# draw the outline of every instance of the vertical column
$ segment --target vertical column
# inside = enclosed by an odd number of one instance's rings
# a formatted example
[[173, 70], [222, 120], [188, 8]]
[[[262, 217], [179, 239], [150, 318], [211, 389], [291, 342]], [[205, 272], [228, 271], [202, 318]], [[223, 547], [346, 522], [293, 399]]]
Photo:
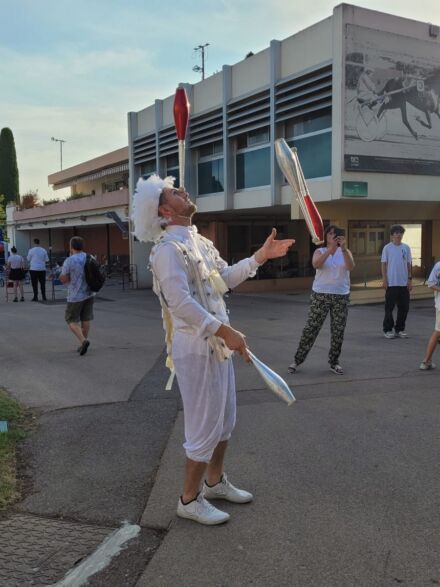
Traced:
[[108, 266], [110, 267], [111, 248], [110, 245], [110, 226], [108, 223], [104, 226], [106, 226], [106, 230], [107, 250], [107, 254]]
[[49, 256], [49, 266], [51, 270], [52, 268], [52, 235], [51, 228], [47, 228], [48, 232]]
[[234, 150], [232, 149], [230, 141], [228, 137], [227, 124], [227, 106], [232, 94], [232, 67], [228, 65], [224, 65], [223, 68], [223, 154], [224, 160], [223, 164], [224, 174], [224, 210], [233, 209], [233, 197], [235, 190], [235, 171]]
[[275, 112], [275, 94], [276, 84], [281, 75], [281, 42], [277, 40], [272, 40], [270, 44], [270, 161], [271, 183], [271, 202], [272, 206], [281, 204], [281, 191], [282, 175], [276, 161], [275, 148], [274, 143], [277, 138], [277, 132]]
[[137, 179], [135, 175], [134, 154], [134, 140], [137, 135], [137, 114], [134, 112], [128, 112], [128, 130], [129, 164], [129, 211], [128, 215], [129, 233], [129, 252], [130, 264], [135, 264], [136, 262], [134, 258], [134, 244], [133, 227], [131, 222], [132, 212], [132, 197]]
[[164, 166], [161, 162], [160, 157], [160, 141], [159, 132], [162, 127], [163, 123], [163, 101], [159, 99], [155, 99], [155, 119], [156, 147], [156, 171], [162, 178], [164, 174]]
[[334, 8], [332, 19], [332, 33], [333, 37], [332, 44], [333, 49], [332, 62], [332, 145], [331, 160], [332, 188], [331, 199], [337, 199], [341, 198], [344, 160], [344, 123], [345, 117], [343, 96], [345, 92], [345, 76], [344, 65], [345, 61], [344, 50], [345, 52], [344, 33], [345, 21], [344, 14], [352, 8], [345, 4], [340, 4]]
[[133, 233], [133, 227], [131, 222], [132, 212], [132, 198], [137, 180], [138, 179], [134, 162], [134, 141], [138, 134], [137, 117], [137, 113], [131, 112], [128, 115], [129, 155], [129, 215], [128, 219], [129, 225], [129, 246], [130, 264], [136, 264], [138, 272], [138, 281], [139, 287], [150, 287], [152, 281], [150, 273], [147, 268], [147, 263], [150, 247], [135, 240]]

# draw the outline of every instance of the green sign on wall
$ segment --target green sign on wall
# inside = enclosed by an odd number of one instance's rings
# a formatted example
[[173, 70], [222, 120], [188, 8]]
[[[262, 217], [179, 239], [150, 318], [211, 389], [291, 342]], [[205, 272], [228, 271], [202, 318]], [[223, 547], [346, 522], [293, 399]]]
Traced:
[[368, 182], [343, 181], [342, 186], [342, 195], [345, 197], [368, 197]]

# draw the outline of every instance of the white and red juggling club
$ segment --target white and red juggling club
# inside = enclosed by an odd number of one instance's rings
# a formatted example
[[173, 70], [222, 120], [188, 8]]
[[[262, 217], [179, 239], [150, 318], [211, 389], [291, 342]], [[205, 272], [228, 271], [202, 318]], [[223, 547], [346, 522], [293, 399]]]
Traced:
[[284, 139], [277, 139], [275, 142], [275, 150], [278, 164], [283, 174], [292, 188], [297, 197], [301, 210], [303, 214], [313, 242], [316, 246], [324, 242], [324, 229], [322, 219], [310, 195], [303, 173], [295, 146], [291, 149]]
[[179, 87], [176, 91], [174, 101], [173, 111], [176, 131], [178, 142], [179, 175], [179, 187], [184, 189], [185, 156], [185, 139], [187, 131], [189, 119], [190, 105], [185, 89], [183, 87]]

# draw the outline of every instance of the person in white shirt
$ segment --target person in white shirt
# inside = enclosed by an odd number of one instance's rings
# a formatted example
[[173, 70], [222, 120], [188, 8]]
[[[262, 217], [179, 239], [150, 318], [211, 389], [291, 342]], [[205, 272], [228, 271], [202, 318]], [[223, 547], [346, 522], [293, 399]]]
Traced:
[[[154, 279], [153, 288], [159, 297], [162, 307], [168, 354], [167, 365], [175, 369], [184, 408], [186, 466], [183, 492], [178, 501], [177, 515], [207, 525], [221, 524], [229, 519], [229, 514], [214, 507], [207, 499], [223, 499], [237, 503], [247, 503], [253, 499], [252, 494], [233, 486], [226, 477], [223, 466], [227, 445], [235, 424], [236, 408], [236, 395], [233, 365], [231, 359], [232, 351], [237, 351], [249, 361], [244, 335], [231, 327], [223, 298], [224, 293], [256, 273], [257, 268], [268, 259], [284, 256], [294, 240], [275, 241], [275, 229], [260, 249], [251, 257], [229, 266], [222, 259], [211, 241], [199, 235], [196, 228], [191, 225], [196, 207], [185, 190], [173, 188], [174, 178], [169, 177], [164, 180], [154, 174], [147, 180], [139, 180], [134, 198], [134, 233], [138, 240], [157, 242], [151, 251], [150, 261]], [[201, 492], [201, 486], [206, 472], [206, 478]]]
[[29, 268], [33, 292], [33, 296], [32, 301], [37, 302], [38, 300], [38, 282], [40, 285], [42, 300], [46, 302], [46, 264], [49, 260], [48, 255], [46, 250], [40, 246], [40, 240], [35, 237], [34, 242], [35, 246], [30, 249], [28, 253], [27, 258], [30, 264]]
[[440, 342], [440, 262], [437, 262], [434, 266], [427, 281], [427, 285], [434, 290], [435, 306], [435, 313], [436, 313], [434, 330], [428, 342], [428, 343], [424, 358], [419, 368], [421, 370], [430, 370], [436, 367], [432, 361], [432, 357], [435, 350]]
[[[390, 227], [391, 241], [383, 249], [381, 259], [381, 267], [383, 283], [383, 287], [386, 291], [385, 296], [385, 314], [383, 322], [383, 331], [386, 338], [391, 339], [396, 337], [401, 338], [407, 338], [408, 336], [405, 330], [406, 320], [409, 311], [410, 293], [412, 286], [412, 257], [410, 247], [402, 242], [402, 238], [405, 231], [402, 225], [394, 225]], [[397, 316], [395, 322], [393, 316], [393, 310], [397, 304]]]
[[339, 363], [339, 357], [341, 352], [348, 313], [350, 286], [350, 273], [355, 266], [353, 257], [346, 245], [346, 241], [343, 230], [334, 225], [328, 225], [324, 232], [325, 247], [319, 248], [315, 251], [312, 260], [312, 264], [316, 272], [315, 278], [312, 286], [311, 303], [308, 318], [294, 357], [294, 361], [287, 370], [291, 373], [296, 373], [299, 366], [304, 362], [320, 331], [329, 312], [330, 316], [331, 343], [328, 358], [330, 369], [334, 374], [341, 375], [345, 372]]
[[11, 254], [8, 258], [7, 265], [9, 272], [9, 279], [13, 282], [14, 286], [14, 297], [13, 302], [18, 302], [18, 288], [20, 291], [20, 301], [23, 302], [26, 300], [24, 298], [23, 281], [25, 277], [24, 264], [24, 260], [22, 256], [17, 254], [17, 250], [14, 245], [11, 249]]

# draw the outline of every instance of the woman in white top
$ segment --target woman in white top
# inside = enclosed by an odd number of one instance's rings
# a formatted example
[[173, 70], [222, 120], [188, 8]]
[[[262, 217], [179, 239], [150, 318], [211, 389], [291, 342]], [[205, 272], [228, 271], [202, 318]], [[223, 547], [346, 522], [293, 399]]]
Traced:
[[312, 288], [311, 303], [308, 318], [301, 337], [293, 362], [287, 370], [291, 373], [295, 373], [299, 365], [304, 362], [316, 339], [329, 312], [330, 313], [331, 342], [328, 361], [332, 372], [339, 375], [343, 375], [343, 370], [339, 363], [339, 357], [341, 352], [348, 311], [350, 287], [350, 272], [355, 266], [352, 254], [348, 249], [343, 231], [334, 225], [330, 225], [325, 229], [324, 236], [326, 246], [316, 250], [312, 259], [312, 265], [316, 269], [316, 273]]
[[24, 264], [24, 260], [22, 256], [17, 254], [17, 250], [16, 247], [11, 247], [11, 254], [8, 259], [7, 263], [7, 267], [9, 271], [9, 279], [13, 281], [14, 287], [14, 302], [18, 302], [18, 298], [17, 296], [19, 287], [21, 296], [20, 301], [24, 303], [23, 281], [25, 277]]

